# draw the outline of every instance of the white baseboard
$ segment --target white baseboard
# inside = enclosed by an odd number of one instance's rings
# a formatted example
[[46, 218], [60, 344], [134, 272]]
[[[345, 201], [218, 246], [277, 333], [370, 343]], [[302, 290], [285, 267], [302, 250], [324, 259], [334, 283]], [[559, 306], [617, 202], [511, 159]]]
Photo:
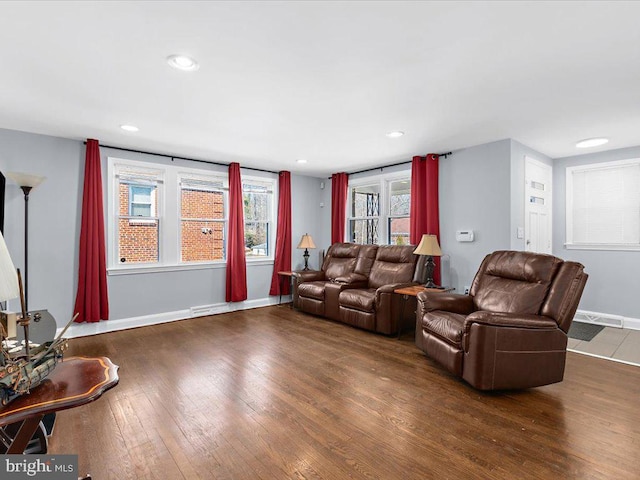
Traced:
[[[193, 307], [187, 309], [135, 317], [126, 318], [89, 323], [75, 323], [71, 325], [65, 334], [65, 338], [74, 338], [99, 334], [158, 324], [204, 316], [275, 305], [279, 304], [279, 297], [271, 296], [270, 297], [231, 303], [223, 303]], [[281, 297], [283, 302], [291, 302], [291, 295]], [[62, 329], [58, 328], [56, 335], [60, 333]]]
[[618, 359], [601, 355], [586, 352], [570, 348], [567, 348], [567, 351], [582, 355], [598, 358], [615, 362], [633, 366], [640, 366], [640, 364], [628, 361]]
[[573, 320], [578, 322], [595, 324], [612, 327], [629, 329], [640, 330], [640, 319], [611, 314], [582, 310], [578, 310], [575, 315]]
[[[249, 300], [241, 302], [235, 302], [196, 306], [183, 310], [112, 320], [90, 323], [74, 323], [67, 331], [64, 337], [73, 338], [99, 334], [186, 319], [204, 316], [275, 305], [279, 303], [279, 297], [274, 296], [264, 298]], [[577, 310], [574, 321], [636, 330], [640, 330], [640, 319], [582, 310]], [[282, 302], [291, 302], [291, 295], [282, 296]], [[56, 334], [60, 334], [60, 327]]]

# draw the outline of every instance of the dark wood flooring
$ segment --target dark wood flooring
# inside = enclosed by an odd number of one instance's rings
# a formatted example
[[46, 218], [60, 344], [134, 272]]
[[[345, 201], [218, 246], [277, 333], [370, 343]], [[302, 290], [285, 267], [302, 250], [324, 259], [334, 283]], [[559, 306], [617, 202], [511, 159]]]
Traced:
[[80, 473], [90, 472], [94, 479], [384, 479], [638, 479], [640, 474], [640, 368], [569, 352], [564, 383], [517, 392], [482, 393], [453, 377], [424, 356], [413, 344], [409, 334], [399, 341], [293, 311], [285, 306], [274, 306], [70, 340], [70, 355], [107, 356], [120, 366], [120, 384], [94, 403], [59, 413], [49, 452], [79, 454]]

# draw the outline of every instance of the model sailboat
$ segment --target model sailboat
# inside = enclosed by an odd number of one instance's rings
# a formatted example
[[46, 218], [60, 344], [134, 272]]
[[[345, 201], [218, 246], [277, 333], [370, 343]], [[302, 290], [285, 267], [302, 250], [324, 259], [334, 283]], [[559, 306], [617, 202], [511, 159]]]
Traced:
[[42, 382], [55, 368], [67, 346], [67, 341], [62, 337], [75, 318], [71, 319], [60, 334], [54, 340], [38, 345], [29, 342], [29, 333], [30, 315], [26, 310], [25, 300], [20, 271], [16, 270], [10, 257], [3, 238], [0, 233], [0, 301], [8, 300], [19, 297], [21, 301], [21, 316], [17, 324], [24, 329], [24, 341], [20, 344], [15, 340], [8, 339], [4, 326], [0, 325], [0, 403], [4, 406], [19, 396], [27, 393]]
[[42, 382], [54, 369], [67, 347], [67, 341], [62, 337], [77, 315], [72, 318], [61, 332], [54, 340], [37, 345], [29, 342], [29, 333], [30, 317], [25, 307], [24, 295], [20, 271], [17, 272], [22, 311], [18, 325], [24, 329], [24, 341], [20, 344], [6, 338], [6, 333], [2, 327], [1, 337], [2, 343], [0, 361], [0, 401], [2, 405], [6, 405], [19, 396], [27, 393]]

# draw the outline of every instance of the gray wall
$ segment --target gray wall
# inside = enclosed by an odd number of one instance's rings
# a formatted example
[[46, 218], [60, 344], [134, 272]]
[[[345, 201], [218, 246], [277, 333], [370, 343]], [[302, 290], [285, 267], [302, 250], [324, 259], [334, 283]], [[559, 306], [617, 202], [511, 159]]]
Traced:
[[[29, 276], [30, 309], [48, 308], [61, 326], [71, 316], [76, 291], [78, 262], [77, 258], [85, 148], [83, 142], [53, 137], [0, 129], [0, 168], [3, 172], [16, 171], [47, 176], [47, 180], [30, 194]], [[181, 310], [196, 306], [224, 303], [225, 289], [225, 267], [108, 276], [111, 319], [126, 318]], [[321, 213], [320, 202], [325, 201], [327, 188], [320, 190], [320, 178], [292, 175], [292, 266], [302, 265], [302, 251], [295, 249], [302, 233], [309, 232], [319, 246], [328, 244], [329, 219]], [[22, 191], [8, 180], [5, 222], [6, 241], [17, 267], [23, 266], [24, 204]], [[273, 266], [269, 265], [249, 265], [247, 271], [249, 301], [267, 298]], [[106, 181], [106, 158], [110, 156], [134, 160], [169, 163], [169, 159], [101, 148], [103, 163], [103, 182]], [[189, 167], [226, 171], [226, 167], [220, 167], [184, 162]], [[317, 255], [311, 255], [310, 260], [312, 267], [317, 267]], [[13, 301], [8, 305], [13, 311], [18, 310], [18, 302]]]
[[577, 261], [583, 264], [589, 277], [579, 308], [585, 310], [601, 313], [620, 315], [636, 319], [640, 318], [640, 303], [637, 299], [638, 293], [638, 273], [640, 269], [640, 251], [608, 251], [567, 249], [564, 244], [566, 237], [566, 167], [626, 159], [640, 158], [640, 146], [634, 147], [556, 159], [554, 162], [553, 177], [554, 198], [553, 249], [554, 254], [562, 258]]
[[[77, 251], [80, 216], [80, 206], [79, 202], [84, 158], [84, 148], [81, 142], [59, 138], [25, 133], [0, 129], [0, 168], [3, 172], [14, 171], [46, 176], [46, 181], [31, 191], [29, 199], [29, 309], [48, 309], [56, 318], [59, 325], [71, 317], [77, 281], [78, 259]], [[5, 214], [5, 238], [14, 263], [24, 272], [24, 199], [21, 189], [7, 178]], [[19, 303], [15, 299], [7, 306], [14, 311], [19, 311]]]
[[[317, 249], [309, 251], [309, 268], [315, 270], [320, 268], [319, 255], [322, 250], [326, 251], [330, 244], [330, 199], [331, 183], [329, 179], [292, 175], [292, 270], [300, 270], [304, 267], [303, 251], [296, 248], [303, 234], [307, 233], [311, 236]], [[325, 185], [321, 190], [321, 183]]]
[[[510, 248], [511, 182], [511, 140], [504, 140], [454, 151], [452, 156], [440, 160], [439, 166], [440, 170], [439, 192], [440, 200], [440, 230], [443, 253], [450, 254], [450, 281], [457, 293], [463, 293], [464, 287], [470, 284], [482, 260], [486, 254], [496, 250]], [[474, 242], [457, 242], [455, 236], [456, 230], [474, 229], [475, 237]]]

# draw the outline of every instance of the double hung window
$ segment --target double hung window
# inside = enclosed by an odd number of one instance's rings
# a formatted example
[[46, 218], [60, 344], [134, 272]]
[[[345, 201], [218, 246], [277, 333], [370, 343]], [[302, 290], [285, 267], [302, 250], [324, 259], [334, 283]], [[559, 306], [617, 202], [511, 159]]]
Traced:
[[243, 181], [244, 228], [245, 242], [245, 251], [248, 258], [263, 258], [272, 256], [272, 231], [273, 206], [274, 196], [273, 194], [274, 182], [257, 179], [251, 179], [250, 177]]
[[640, 159], [635, 159], [571, 167], [566, 169], [567, 195], [567, 223], [566, 240], [568, 248], [581, 248], [623, 250], [640, 250]]
[[163, 170], [132, 165], [118, 165], [114, 176], [117, 206], [116, 228], [117, 232], [116, 239], [115, 257], [112, 263], [129, 264], [154, 263], [159, 262], [159, 246], [160, 218], [158, 214], [158, 201], [162, 189], [164, 174]]
[[378, 183], [366, 185], [354, 186], [350, 188], [350, 208], [349, 231], [350, 241], [359, 244], [379, 244], [380, 208], [380, 197], [381, 185]]
[[223, 180], [202, 175], [185, 174], [180, 176], [180, 240], [181, 249], [180, 254], [182, 262], [210, 262], [225, 260], [226, 220], [226, 193]]
[[393, 244], [400, 245], [409, 243], [410, 177], [405, 173], [401, 175], [369, 178], [355, 181], [349, 185], [348, 210], [348, 240], [355, 243], [364, 244]]

